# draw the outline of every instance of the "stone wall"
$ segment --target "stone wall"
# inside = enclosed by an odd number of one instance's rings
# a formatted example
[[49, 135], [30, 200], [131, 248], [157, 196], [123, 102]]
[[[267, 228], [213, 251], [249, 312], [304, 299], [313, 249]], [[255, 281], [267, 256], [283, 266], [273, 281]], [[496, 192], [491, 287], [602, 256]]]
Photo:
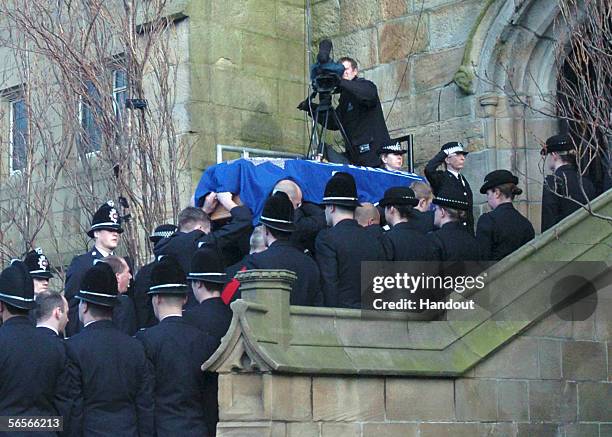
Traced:
[[564, 321], [554, 313], [459, 379], [435, 378], [334, 376], [294, 376], [267, 374], [220, 374], [220, 421], [217, 436], [332, 437], [475, 437], [479, 436], [516, 437], [607, 437], [612, 435], [612, 414], [609, 407], [612, 396], [612, 366], [610, 362], [612, 326], [609, 315], [612, 310], [612, 295], [608, 294], [606, 299], [600, 299], [596, 313], [583, 322]]
[[215, 148], [217, 144], [233, 145], [305, 153], [306, 141], [304, 114], [295, 108], [305, 95], [304, 1], [300, 0], [207, 0], [190, 2], [186, 12], [190, 18], [191, 101], [187, 108], [191, 121], [191, 129], [198, 141], [192, 162], [193, 179], [196, 184], [204, 168], [216, 162]]

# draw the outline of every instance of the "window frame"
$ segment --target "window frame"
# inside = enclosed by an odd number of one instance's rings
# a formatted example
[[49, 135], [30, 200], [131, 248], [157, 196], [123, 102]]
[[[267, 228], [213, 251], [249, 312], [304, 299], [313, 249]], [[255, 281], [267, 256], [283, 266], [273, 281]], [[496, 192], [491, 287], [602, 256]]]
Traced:
[[[125, 108], [120, 108], [118, 97], [125, 92], [125, 97], [124, 102], [127, 98], [128, 92], [128, 85], [127, 72], [123, 55], [117, 55], [107, 65], [111, 77], [105, 76], [111, 80], [110, 87], [114, 113], [119, 123], [123, 122], [123, 117], [125, 117]], [[98, 148], [84, 152], [83, 147], [85, 139], [81, 138], [79, 146], [80, 151], [79, 156], [84, 156], [88, 159], [99, 155], [102, 148], [102, 137], [101, 130], [98, 126], [100, 133]], [[79, 102], [78, 115], [80, 128], [82, 129], [81, 137], [89, 136], [89, 132], [85, 129], [84, 124], [85, 109], [86, 105], [83, 101], [83, 96], [79, 96]], [[124, 85], [116, 88], [116, 78], [118, 72], [123, 72], [125, 75]], [[91, 81], [88, 81], [99, 95], [98, 98], [101, 99], [104, 97]], [[95, 122], [95, 117], [91, 116], [92, 121]], [[87, 111], [93, 111], [89, 107]]]

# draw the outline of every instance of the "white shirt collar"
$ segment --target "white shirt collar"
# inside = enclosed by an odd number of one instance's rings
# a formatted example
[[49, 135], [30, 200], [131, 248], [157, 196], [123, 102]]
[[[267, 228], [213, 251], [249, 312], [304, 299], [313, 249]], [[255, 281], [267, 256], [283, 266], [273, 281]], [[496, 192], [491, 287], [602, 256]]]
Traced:
[[178, 313], [179, 314], [169, 314], [165, 316], [161, 319], [160, 318], [160, 322], [166, 318], [169, 317], [182, 317], [182, 314]]
[[59, 333], [54, 327], [44, 323], [44, 322], [40, 323], [39, 323], [35, 326], [38, 328], [47, 328], [55, 332], [55, 334], [59, 336]]
[[86, 327], [91, 324], [96, 322], [99, 320], [93, 320], [91, 321], [90, 321], [85, 324], [84, 323], [84, 327]]

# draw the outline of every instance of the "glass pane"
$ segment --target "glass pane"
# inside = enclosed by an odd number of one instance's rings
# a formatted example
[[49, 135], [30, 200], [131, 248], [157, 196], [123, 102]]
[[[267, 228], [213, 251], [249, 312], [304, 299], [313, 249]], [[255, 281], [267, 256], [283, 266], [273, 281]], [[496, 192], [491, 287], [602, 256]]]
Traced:
[[82, 105], [81, 123], [84, 133], [81, 144], [83, 153], [87, 153], [100, 150], [101, 142], [101, 133], [98, 120], [96, 120], [95, 113], [99, 106], [100, 96], [98, 91], [91, 81], [86, 82], [87, 92], [87, 97]]
[[115, 100], [115, 113], [117, 117], [119, 120], [123, 118], [123, 116], [125, 108], [125, 104], [127, 95], [127, 91], [119, 91], [121, 92], [116, 92], [114, 96]]
[[127, 76], [125, 70], [114, 70], [114, 89], [118, 89], [125, 88], [127, 85]]
[[86, 81], [87, 94], [88, 98], [92, 104], [100, 101], [100, 95], [94, 84], [90, 81]]
[[12, 103], [13, 124], [12, 131], [12, 169], [17, 170], [24, 169], [26, 165], [27, 154], [26, 151], [28, 136], [28, 127], [27, 110], [24, 99], [20, 99]]

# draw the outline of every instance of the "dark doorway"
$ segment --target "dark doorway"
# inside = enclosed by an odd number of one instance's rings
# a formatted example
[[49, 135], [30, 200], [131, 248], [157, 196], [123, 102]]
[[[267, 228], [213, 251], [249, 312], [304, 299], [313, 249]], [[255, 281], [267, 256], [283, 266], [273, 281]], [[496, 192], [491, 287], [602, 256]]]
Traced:
[[[557, 92], [559, 104], [557, 109], [559, 117], [567, 116], [578, 120], [569, 120], [560, 118], [560, 132], [570, 135], [576, 144], [590, 144], [590, 148], [597, 153], [593, 157], [581, 156], [582, 168], [586, 170], [584, 175], [592, 181], [598, 195], [612, 187], [610, 160], [610, 138], [606, 138], [602, 130], [580, 121], [583, 117], [585, 105], [588, 99], [586, 96], [596, 96], [591, 100], [604, 99], [612, 99], [609, 86], [603, 88], [608, 90], [601, 93], [596, 91], [598, 85], [601, 90], [601, 83], [598, 84], [596, 71], [588, 60], [577, 59], [573, 58], [574, 52], [570, 50], [560, 72], [562, 76], [558, 81]], [[572, 96], [581, 95], [578, 104]]]

